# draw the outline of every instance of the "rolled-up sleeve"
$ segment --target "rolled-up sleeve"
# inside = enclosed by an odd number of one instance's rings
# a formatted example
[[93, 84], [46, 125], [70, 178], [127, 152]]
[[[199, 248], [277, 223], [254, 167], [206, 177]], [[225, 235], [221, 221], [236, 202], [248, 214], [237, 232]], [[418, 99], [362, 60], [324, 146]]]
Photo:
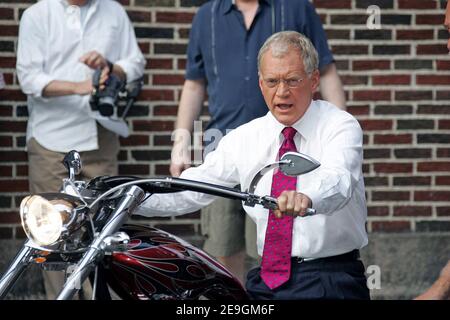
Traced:
[[312, 200], [313, 206], [319, 214], [331, 214], [346, 205], [352, 196], [355, 189], [359, 184], [363, 178], [361, 168], [363, 159], [362, 132], [361, 128], [356, 120], [349, 117], [343, 122], [334, 125], [327, 130], [330, 134], [322, 141], [324, 153], [321, 158], [321, 166], [304, 177], [302, 180], [299, 191], [307, 195]]
[[35, 17], [27, 11], [25, 11], [22, 17], [20, 24], [18, 42], [18, 49], [16, 66], [17, 74], [22, 91], [26, 94], [36, 97], [42, 97], [42, 93], [44, 89], [51, 81], [55, 80], [55, 78], [44, 72], [45, 53], [44, 42], [45, 31], [43, 28], [42, 23], [39, 23]]
[[[234, 152], [236, 143], [232, 139], [231, 133], [221, 139], [221, 140], [216, 150], [211, 152], [207, 155], [203, 164], [197, 167], [193, 167], [186, 170], [181, 174], [180, 178], [215, 184], [227, 187], [233, 187], [239, 184], [239, 175]], [[140, 206], [135, 212], [136, 215], [151, 216], [173, 216], [193, 212], [206, 206], [214, 201], [217, 197], [208, 194], [189, 191], [184, 191], [179, 193], [167, 194], [157, 194], [153, 195]]]

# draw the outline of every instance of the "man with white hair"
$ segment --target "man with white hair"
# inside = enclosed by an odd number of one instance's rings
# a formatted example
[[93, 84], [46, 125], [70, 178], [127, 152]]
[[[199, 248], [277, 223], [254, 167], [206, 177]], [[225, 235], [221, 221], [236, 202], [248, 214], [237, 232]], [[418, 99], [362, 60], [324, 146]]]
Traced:
[[[272, 35], [260, 49], [258, 59], [259, 85], [269, 110], [267, 114], [237, 128], [222, 138], [216, 150], [207, 155], [202, 165], [184, 170], [180, 177], [232, 187], [239, 184], [243, 190], [247, 189], [254, 175], [261, 167], [275, 161], [286, 152], [297, 151], [317, 159], [321, 164], [318, 169], [298, 177], [289, 177], [277, 170], [263, 177], [255, 190], [255, 194], [270, 195], [278, 199], [279, 210], [272, 211], [258, 207], [244, 207], [247, 213], [257, 223], [257, 240], [258, 254], [262, 256], [261, 266], [251, 270], [247, 276], [246, 288], [252, 299], [370, 299], [364, 272], [365, 268], [359, 258], [359, 249], [368, 243], [365, 227], [367, 213], [362, 170], [363, 151], [362, 144], [362, 131], [356, 119], [348, 113], [325, 101], [312, 99], [320, 81], [317, 52], [308, 38], [294, 31], [284, 31]], [[154, 195], [145, 202], [137, 213], [152, 216], [177, 215], [195, 211], [213, 202], [214, 196], [185, 191], [177, 194]], [[315, 208], [317, 215], [303, 217], [307, 208]]]
[[[345, 94], [321, 19], [312, 2], [308, 0], [210, 0], [201, 5], [192, 21], [188, 44], [185, 80], [180, 98], [175, 129], [172, 137], [174, 142], [171, 157], [170, 173], [176, 177], [193, 163], [189, 153], [190, 134], [198, 128], [194, 123], [201, 113], [203, 103], [207, 95], [209, 119], [204, 135], [205, 154], [214, 149], [221, 137], [237, 127], [262, 116], [267, 112], [263, 97], [258, 87], [257, 54], [264, 42], [274, 33], [288, 30], [300, 32], [310, 39], [319, 54], [319, 69], [321, 77], [320, 93], [322, 98], [345, 110], [346, 103]], [[201, 210], [201, 231], [205, 238], [203, 249], [215, 257], [243, 282], [245, 271], [245, 259], [248, 255], [253, 258], [258, 257], [255, 245], [256, 227], [252, 220], [244, 215], [244, 210], [239, 201], [221, 198]], [[223, 214], [217, 215], [217, 210]]]

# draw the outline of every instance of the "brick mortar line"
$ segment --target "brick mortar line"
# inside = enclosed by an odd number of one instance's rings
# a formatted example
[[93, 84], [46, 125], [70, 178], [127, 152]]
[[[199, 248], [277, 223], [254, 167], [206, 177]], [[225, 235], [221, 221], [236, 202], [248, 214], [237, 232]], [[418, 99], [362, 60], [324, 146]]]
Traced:
[[[437, 68], [433, 70], [431, 69], [419, 69], [415, 70], [401, 69], [397, 69], [383, 69], [361, 70], [354, 70], [350, 71], [346, 70], [338, 70], [340, 76], [350, 76], [354, 75], [357, 76], [366, 75], [371, 77], [380, 75], [384, 76], [388, 75], [395, 76], [402, 76], [406, 75], [417, 76], [433, 76], [435, 75], [450, 76], [450, 70], [437, 70]], [[405, 86], [403, 85], [399, 85], [395, 84], [391, 86]], [[420, 84], [419, 86], [431, 86], [429, 85], [424, 85]], [[433, 71], [433, 74], [430, 74], [429, 71]], [[450, 60], [443, 60], [446, 61], [450, 63]], [[353, 60], [357, 62], [360, 60]], [[417, 60], [416, 58], [411, 60]], [[414, 77], [410, 77], [413, 79]]]
[[[369, 120], [408, 120], [409, 118], [417, 120], [443, 120], [442, 119], [443, 116], [449, 116], [448, 114], [422, 113], [417, 113], [416, 109], [416, 113], [408, 114], [393, 114], [395, 115], [387, 114], [379, 114], [371, 116], [369, 115], [362, 115], [354, 117], [358, 120], [365, 120], [363, 121]], [[432, 129], [427, 129], [419, 128], [417, 129], [392, 129], [393, 130], [399, 130], [400, 132], [409, 131], [416, 132], [428, 130], [434, 130]], [[424, 104], [424, 106], [437, 106], [435, 107], [441, 106], [448, 107], [444, 102], [443, 104], [437, 105]], [[373, 131], [386, 131], [391, 129], [381, 129], [383, 130], [366, 130], [370, 132]], [[381, 101], [376, 104], [383, 105], [387, 104]], [[393, 118], [386, 118], [386, 116], [390, 116]], [[401, 102], [396, 100], [395, 102]], [[414, 107], [416, 106], [410, 104]], [[417, 117], [422, 117], [419, 119]]]
[[[430, 185], [423, 186], [407, 185], [390, 185], [388, 186], [365, 186], [369, 191], [382, 192], [386, 191], [387, 192], [392, 191], [392, 189], [395, 188], [393, 191], [398, 191], [397, 189], [405, 189], [405, 191], [417, 191], [421, 192], [438, 191], [442, 191], [449, 192], [449, 185], [436, 185], [438, 186]], [[400, 177], [399, 178], [409, 177], [413, 178], [420, 177], [425, 177], [423, 176], [415, 175], [411, 176], [411, 172], [409, 176], [405, 176], [393, 174], [388, 178]], [[397, 205], [397, 202], [401, 203], [403, 201], [409, 202], [409, 200], [400, 200], [395, 202]], [[364, 174], [364, 178], [375, 178], [373, 177], [369, 177]], [[435, 201], [438, 202], [447, 203], [449, 202], [443, 201]], [[450, 172], [446, 172], [448, 173], [443, 175], [447, 175], [450, 174]], [[386, 177], [384, 174], [382, 177]], [[378, 175], [374, 177], [379, 177]]]
[[[178, 42], [173, 42], [173, 38], [138, 38], [138, 40], [139, 42], [139, 39], [143, 39], [151, 41], [151, 43], [156, 44], [188, 44], [189, 40], [190, 39], [179, 39]], [[159, 55], [158, 53], [157, 55]]]
[[[394, 0], [394, 8], [380, 8], [380, 12], [381, 16], [385, 13], [392, 15], [393, 12], [395, 16], [396, 15], [404, 15], [404, 12], [409, 13], [418, 13], [423, 14], [436, 13], [440, 14], [446, 9], [441, 9], [439, 3], [436, 8], [428, 8], [424, 9], [412, 8], [399, 8], [395, 6], [398, 2]], [[328, 13], [333, 14], [344, 14], [349, 15], [354, 14], [370, 16], [371, 15], [366, 13], [369, 6], [366, 8], [356, 8], [353, 4], [351, 8], [335, 8], [319, 7], [315, 6], [316, 10], [319, 15]], [[352, 13], [348, 13], [350, 9]], [[376, 5], [375, 3], [372, 5]]]
[[[366, 24], [337, 23], [339, 24], [325, 23], [323, 26], [325, 30], [357, 30], [363, 30], [377, 32], [389, 30], [415, 31], [430, 30], [430, 29], [437, 30], [445, 30], [443, 24], [418, 24], [414, 23], [408, 24], [381, 24], [381, 29], [372, 29], [368, 28]], [[442, 16], [442, 21], [444, 21], [444, 13]]]
[[137, 11], [133, 9], [137, 9], [141, 10], [143, 8], [148, 10], [145, 11], [153, 12], [172, 13], [170, 14], [183, 13], [191, 13], [195, 14], [198, 11], [199, 7], [154, 7], [140, 6], [134, 5], [136, 6], [127, 6], [124, 8], [129, 9], [135, 11]]
[[413, 216], [368, 216], [367, 220], [372, 222], [375, 221], [381, 221], [385, 222], [394, 221], [400, 221], [421, 222], [444, 221], [450, 221], [447, 217], [439, 216], [437, 221], [435, 218], [428, 216], [419, 216], [421, 217]]
[[[393, 90], [390, 92], [400, 91], [404, 91], [401, 89], [406, 89], [409, 87], [407, 86], [412, 87], [412, 85], [411, 84], [407, 85], [396, 85], [398, 84], [392, 85], [386, 84], [380, 85], [376, 85], [375, 89], [366, 85], [357, 84], [357, 85], [352, 86], [353, 91], [357, 90], [360, 91], [373, 91], [382, 90], [386, 91], [388, 89]], [[426, 90], [440, 90], [444, 89], [448, 90], [449, 85], [444, 84], [434, 85], [428, 84], [424, 84], [422, 85], [416, 85], [421, 88], [419, 89]], [[425, 99], [419, 101], [423, 101], [437, 101], [432, 99], [431, 100]], [[391, 100], [400, 101], [409, 101], [407, 100], [399, 100], [393, 99]], [[385, 75], [387, 74], [382, 74]]]

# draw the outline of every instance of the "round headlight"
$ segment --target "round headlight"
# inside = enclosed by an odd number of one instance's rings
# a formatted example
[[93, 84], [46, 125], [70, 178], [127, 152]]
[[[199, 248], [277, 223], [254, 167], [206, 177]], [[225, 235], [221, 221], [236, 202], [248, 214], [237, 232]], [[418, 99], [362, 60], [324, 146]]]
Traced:
[[29, 196], [23, 199], [20, 206], [20, 214], [23, 227], [28, 237], [37, 244], [43, 246], [51, 245], [57, 241], [61, 234], [63, 226], [63, 219], [62, 212], [57, 209], [59, 209], [48, 200], [38, 195], [32, 195], [34, 196]]

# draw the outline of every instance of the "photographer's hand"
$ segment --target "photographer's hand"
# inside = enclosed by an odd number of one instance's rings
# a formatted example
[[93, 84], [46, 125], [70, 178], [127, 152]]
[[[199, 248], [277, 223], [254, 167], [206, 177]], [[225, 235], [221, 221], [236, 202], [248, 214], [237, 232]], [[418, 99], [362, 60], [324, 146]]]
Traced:
[[[96, 69], [101, 68], [102, 70], [102, 75], [100, 80], [100, 84], [102, 84], [107, 80], [102, 81], [104, 76], [108, 76], [111, 71], [109, 67], [108, 62], [101, 54], [96, 51], [90, 51], [82, 56], [79, 61], [85, 64], [92, 69]], [[118, 76], [123, 80], [126, 81], [126, 74], [122, 68], [118, 65], [114, 63], [112, 73]]]
[[106, 68], [103, 68], [100, 76], [99, 85], [100, 90], [104, 90], [105, 88], [105, 84], [109, 76], [110, 72], [110, 71], [109, 67], [104, 67]]
[[101, 54], [96, 51], [91, 51], [81, 56], [83, 57], [80, 57], [79, 61], [85, 64], [89, 67], [93, 69], [104, 68], [108, 65], [107, 61]]

